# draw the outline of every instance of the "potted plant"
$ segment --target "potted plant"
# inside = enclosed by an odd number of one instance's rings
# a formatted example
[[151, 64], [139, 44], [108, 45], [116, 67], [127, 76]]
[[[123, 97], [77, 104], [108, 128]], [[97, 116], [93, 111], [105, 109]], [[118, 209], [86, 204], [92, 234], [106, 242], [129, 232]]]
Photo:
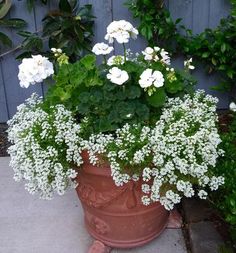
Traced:
[[[184, 70], [179, 71], [170, 67], [170, 58], [167, 52], [159, 47], [147, 48], [140, 54], [133, 55], [126, 47], [130, 39], [137, 39], [138, 32], [129, 22], [122, 20], [112, 22], [107, 28], [106, 40], [110, 43], [120, 43], [124, 50], [124, 55], [114, 55], [107, 59], [107, 55], [113, 51], [113, 47], [104, 43], [98, 43], [93, 48], [93, 54], [86, 56], [78, 62], [70, 64], [66, 55], [59, 49], [52, 49], [58, 65], [53, 69], [52, 63], [40, 55], [24, 60], [20, 66], [19, 78], [21, 87], [25, 87], [41, 81], [54, 73], [55, 84], [50, 88], [44, 101], [34, 94], [24, 104], [19, 106], [16, 114], [9, 122], [9, 139], [12, 143], [9, 152], [16, 180], [26, 179], [26, 189], [31, 193], [39, 193], [42, 198], [51, 199], [54, 193], [63, 194], [69, 186], [76, 188], [85, 213], [85, 223], [91, 235], [110, 246], [121, 247], [130, 247], [142, 245], [157, 236], [165, 228], [170, 210], [181, 201], [182, 196], [190, 197], [197, 195], [201, 198], [207, 198], [207, 190], [216, 190], [224, 181], [223, 177], [213, 175], [208, 168], [215, 166], [217, 158], [224, 152], [217, 147], [221, 141], [216, 126], [216, 107], [217, 99], [201, 91], [193, 92], [194, 81], [188, 70], [193, 69], [192, 60], [186, 61]], [[104, 61], [101, 65], [97, 65], [95, 55], [102, 55]]]

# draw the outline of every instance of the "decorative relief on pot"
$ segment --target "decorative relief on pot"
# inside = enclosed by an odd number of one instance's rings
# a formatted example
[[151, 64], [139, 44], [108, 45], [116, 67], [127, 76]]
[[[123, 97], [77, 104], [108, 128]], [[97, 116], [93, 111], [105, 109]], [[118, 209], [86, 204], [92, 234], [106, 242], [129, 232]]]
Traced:
[[110, 229], [109, 225], [103, 220], [99, 218], [94, 216], [87, 212], [85, 215], [87, 221], [90, 227], [92, 227], [98, 234], [105, 235], [109, 233]]
[[129, 209], [135, 208], [137, 205], [136, 188], [137, 187], [136, 183], [131, 181], [128, 186], [127, 189], [128, 192], [126, 193], [127, 197], [126, 202], [126, 207]]
[[121, 187], [116, 187], [116, 189], [112, 189], [111, 191], [105, 192], [99, 192], [94, 189], [91, 185], [80, 183], [77, 189], [78, 192], [81, 200], [83, 202], [87, 205], [91, 207], [100, 208], [104, 207], [108, 205], [113, 201], [117, 199], [126, 189], [127, 188]]

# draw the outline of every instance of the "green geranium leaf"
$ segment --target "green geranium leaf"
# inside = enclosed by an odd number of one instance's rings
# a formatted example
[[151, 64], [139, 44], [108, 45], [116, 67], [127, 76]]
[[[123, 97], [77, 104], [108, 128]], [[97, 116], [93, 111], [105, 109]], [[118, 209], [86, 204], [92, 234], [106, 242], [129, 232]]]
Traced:
[[82, 92], [78, 97], [79, 101], [82, 103], [88, 103], [90, 98], [90, 93], [88, 92]]
[[164, 102], [165, 104], [166, 98], [166, 94], [164, 88], [158, 88], [155, 93], [152, 93], [154, 94], [150, 96], [146, 95], [147, 100], [150, 105], [154, 107], [159, 107], [163, 106]]
[[89, 70], [94, 68], [96, 60], [96, 59], [95, 55], [90, 55], [92, 54], [88, 55], [81, 59], [80, 62], [83, 66], [84, 65], [85, 68]]
[[136, 110], [137, 115], [139, 116], [141, 120], [147, 120], [149, 117], [149, 109], [145, 104], [137, 103]]
[[182, 82], [178, 81], [173, 81], [175, 82], [167, 82], [165, 86], [166, 87], [166, 91], [169, 93], [174, 94], [183, 90], [184, 86]]
[[131, 86], [127, 86], [125, 91], [127, 98], [128, 98], [132, 99], [137, 98], [141, 96], [141, 88], [139, 86], [135, 86], [133, 85]]

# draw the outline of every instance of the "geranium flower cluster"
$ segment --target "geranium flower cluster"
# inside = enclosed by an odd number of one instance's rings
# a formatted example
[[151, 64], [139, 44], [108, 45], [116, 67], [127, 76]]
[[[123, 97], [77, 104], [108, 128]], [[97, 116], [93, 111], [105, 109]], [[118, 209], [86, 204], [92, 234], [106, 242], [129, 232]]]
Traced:
[[113, 43], [115, 39], [118, 43], [122, 44], [125, 43], [128, 43], [130, 38], [135, 39], [136, 39], [138, 34], [138, 30], [135, 28], [134, 28], [132, 24], [124, 20], [120, 20], [118, 21], [114, 21], [108, 25], [107, 29], [107, 33], [105, 36], [105, 40], [108, 40], [109, 43]]
[[139, 83], [142, 88], [147, 88], [153, 85], [158, 88], [158, 87], [162, 87], [164, 84], [164, 78], [163, 74], [159, 71], [154, 71], [151, 69], [147, 69], [141, 74], [140, 78]]
[[103, 43], [99, 43], [95, 44], [92, 50], [92, 52], [96, 54], [97, 55], [106, 55], [111, 53], [114, 49], [115, 48], [111, 47], [108, 45], [102, 42]]
[[159, 61], [167, 65], [170, 65], [170, 60], [169, 53], [163, 49], [159, 48], [161, 47], [157, 47], [151, 48], [152, 47], [148, 47], [141, 53], [144, 55], [144, 59], [148, 61], [152, 61], [156, 62]]
[[[103, 148], [107, 156], [110, 163], [112, 176], [117, 186], [121, 186], [131, 180], [143, 179], [142, 190], [144, 194], [142, 198], [143, 204], [148, 205], [153, 202], [159, 201], [168, 210], [173, 209], [174, 205], [180, 202], [182, 197], [191, 197], [197, 195], [204, 200], [207, 196], [207, 190], [217, 190], [219, 186], [224, 183], [224, 178], [211, 175], [209, 171], [209, 167], [215, 167], [217, 158], [224, 153], [217, 147], [221, 141], [216, 125], [216, 106], [217, 100], [211, 96], [205, 96], [203, 91], [198, 91], [193, 97], [186, 95], [184, 99], [176, 98], [170, 98], [167, 102], [160, 118], [156, 123], [155, 127], [151, 128], [146, 126], [142, 127], [135, 125], [126, 124], [123, 128], [116, 130], [116, 138], [104, 141], [105, 136], [102, 136], [103, 142], [108, 146]], [[124, 169], [129, 167], [129, 173]], [[95, 144], [90, 143], [91, 147]], [[196, 189], [193, 187], [199, 185]]]
[[34, 55], [30, 58], [25, 58], [19, 66], [19, 71], [18, 78], [20, 82], [20, 86], [26, 88], [28, 88], [30, 84], [34, 84], [43, 82], [43, 80], [50, 76], [54, 74], [53, 64], [47, 58], [40, 55]]
[[80, 139], [79, 135], [80, 127], [75, 122], [70, 111], [66, 110], [63, 105], [59, 105], [51, 107], [49, 112], [45, 111], [41, 108], [42, 100], [34, 93], [25, 103], [19, 106], [16, 114], [8, 123], [9, 127], [8, 132], [9, 140], [12, 144], [8, 150], [11, 157], [10, 165], [13, 167], [15, 181], [26, 180], [25, 188], [32, 194], [39, 193], [41, 198], [48, 199], [52, 198], [54, 191], [60, 195], [64, 194], [67, 188], [75, 188], [76, 184], [73, 179], [77, 176], [77, 171], [73, 169], [72, 164], [80, 166], [83, 162], [80, 154], [81, 152], [79, 148]]

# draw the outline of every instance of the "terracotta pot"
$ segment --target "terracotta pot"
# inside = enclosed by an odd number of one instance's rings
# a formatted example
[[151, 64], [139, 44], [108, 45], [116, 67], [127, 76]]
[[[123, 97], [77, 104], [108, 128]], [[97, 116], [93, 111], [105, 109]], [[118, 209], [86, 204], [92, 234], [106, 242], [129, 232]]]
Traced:
[[109, 166], [96, 167], [89, 163], [87, 152], [84, 155], [84, 164], [78, 175], [77, 180], [79, 184], [76, 190], [81, 201], [84, 211], [86, 228], [91, 235], [96, 239], [111, 247], [122, 248], [129, 248], [143, 245], [158, 236], [164, 229], [167, 225], [169, 214], [159, 202], [148, 206], [144, 206], [141, 201], [142, 192], [141, 191], [141, 182], [131, 182], [121, 187], [117, 187], [112, 179]]

